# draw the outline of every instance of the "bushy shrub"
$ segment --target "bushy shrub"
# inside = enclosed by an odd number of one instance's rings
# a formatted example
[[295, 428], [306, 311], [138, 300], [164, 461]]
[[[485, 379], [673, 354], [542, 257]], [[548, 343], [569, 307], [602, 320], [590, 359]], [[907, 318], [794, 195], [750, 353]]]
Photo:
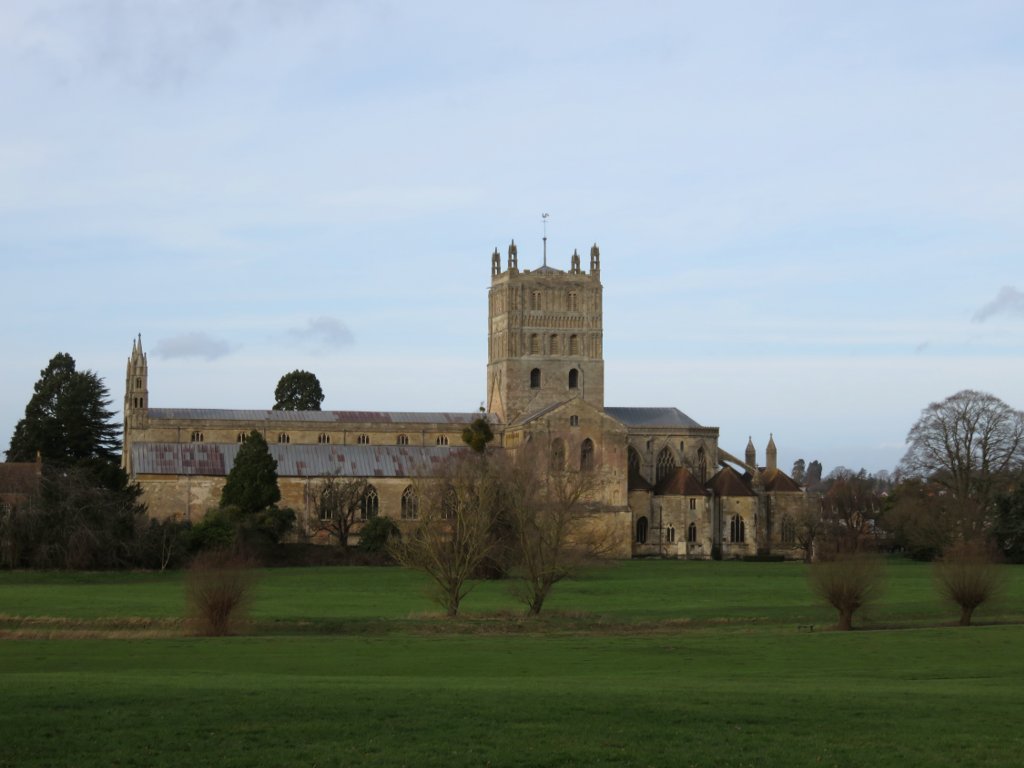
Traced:
[[851, 630], [853, 614], [880, 595], [883, 581], [881, 562], [874, 556], [862, 553], [842, 553], [832, 560], [816, 562], [810, 565], [809, 574], [810, 584], [813, 592], [838, 611], [837, 630]]
[[389, 541], [392, 537], [400, 538], [401, 534], [397, 524], [387, 517], [378, 516], [368, 520], [360, 530], [358, 549], [366, 553], [386, 553]]
[[995, 555], [979, 542], [956, 544], [948, 548], [942, 558], [935, 562], [934, 569], [937, 588], [942, 596], [961, 609], [959, 625], [970, 626], [974, 612], [978, 607], [997, 596], [1004, 583], [1003, 572], [997, 563]]
[[248, 561], [225, 550], [203, 551], [194, 558], [186, 574], [185, 583], [189, 620], [199, 634], [221, 636], [229, 634], [242, 620], [251, 597], [255, 578]]

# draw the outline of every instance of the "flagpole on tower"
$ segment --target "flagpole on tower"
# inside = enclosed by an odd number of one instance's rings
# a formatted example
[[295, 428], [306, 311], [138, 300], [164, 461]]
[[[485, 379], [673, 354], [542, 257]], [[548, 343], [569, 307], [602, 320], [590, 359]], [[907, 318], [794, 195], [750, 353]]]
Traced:
[[548, 213], [542, 213], [543, 231], [543, 264], [546, 268], [547, 265], [546, 250], [547, 241], [546, 228], [549, 215]]

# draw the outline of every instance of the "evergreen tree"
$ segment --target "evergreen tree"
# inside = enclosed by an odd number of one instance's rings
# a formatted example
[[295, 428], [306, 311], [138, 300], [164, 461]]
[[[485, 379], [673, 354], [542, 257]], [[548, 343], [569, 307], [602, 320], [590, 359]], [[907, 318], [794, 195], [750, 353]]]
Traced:
[[301, 370], [295, 370], [281, 377], [275, 390], [275, 403], [272, 410], [301, 411], [320, 411], [322, 402], [325, 397], [319, 380], [313, 373]]
[[259, 431], [253, 430], [242, 443], [233, 466], [228, 475], [221, 497], [220, 504], [221, 508], [234, 507], [243, 516], [254, 515], [269, 507], [277, 504], [281, 497], [277, 479], [277, 462], [271, 455], [266, 441]]
[[57, 353], [41, 373], [25, 411], [25, 416], [17, 423], [6, 454], [7, 461], [33, 461], [38, 451], [46, 463], [53, 465], [68, 465], [88, 460], [117, 463], [120, 429], [113, 421], [109, 391], [99, 376], [91, 371], [77, 371], [74, 359], [68, 353]]

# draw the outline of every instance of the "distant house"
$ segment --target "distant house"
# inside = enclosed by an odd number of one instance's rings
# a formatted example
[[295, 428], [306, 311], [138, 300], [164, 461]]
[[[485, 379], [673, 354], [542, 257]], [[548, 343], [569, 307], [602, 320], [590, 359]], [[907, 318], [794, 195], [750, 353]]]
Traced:
[[35, 462], [14, 462], [0, 463], [0, 511], [22, 506], [38, 494], [41, 486], [42, 470], [42, 461], [38, 454]]

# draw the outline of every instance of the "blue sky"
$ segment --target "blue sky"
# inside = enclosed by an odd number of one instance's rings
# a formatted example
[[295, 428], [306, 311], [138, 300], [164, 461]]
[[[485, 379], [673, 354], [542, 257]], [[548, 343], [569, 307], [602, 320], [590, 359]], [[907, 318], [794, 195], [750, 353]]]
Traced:
[[549, 212], [549, 262], [565, 269], [573, 249], [601, 246], [605, 304], [606, 391], [608, 405], [673, 405], [721, 431], [723, 447], [738, 454], [752, 434], [760, 452], [773, 431], [784, 467], [797, 458], [872, 470], [891, 469], [902, 455], [906, 432], [926, 404], [968, 387], [989, 391], [1016, 407], [1024, 407], [1024, 46], [1024, 7], [1018, 2], [556, 2], [536, 3], [7, 0], [0, 13], [0, 276], [7, 319], [0, 386], [0, 442], [6, 442], [50, 356], [64, 350], [105, 378], [119, 407], [125, 361], [137, 332], [149, 353], [151, 405], [269, 408], [277, 378], [298, 367], [317, 373], [333, 409], [474, 410], [484, 398], [489, 253], [516, 238], [522, 267], [540, 264], [541, 212]]

